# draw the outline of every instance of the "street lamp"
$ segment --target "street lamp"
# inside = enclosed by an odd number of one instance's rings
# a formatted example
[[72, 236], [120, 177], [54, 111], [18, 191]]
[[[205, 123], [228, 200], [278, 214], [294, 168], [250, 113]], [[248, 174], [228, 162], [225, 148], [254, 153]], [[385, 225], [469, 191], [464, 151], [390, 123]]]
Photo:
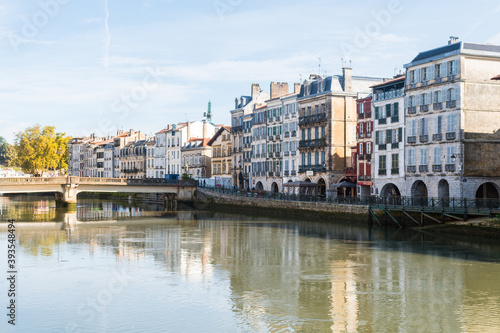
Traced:
[[458, 157], [460, 157], [459, 174], [460, 189], [461, 195], [461, 200], [465, 199], [464, 198], [463, 184], [465, 180], [464, 181], [463, 174], [463, 155], [461, 154], [456, 154], [458, 155], [452, 154], [450, 157], [450, 159], [453, 164], [454, 165], [457, 160]]

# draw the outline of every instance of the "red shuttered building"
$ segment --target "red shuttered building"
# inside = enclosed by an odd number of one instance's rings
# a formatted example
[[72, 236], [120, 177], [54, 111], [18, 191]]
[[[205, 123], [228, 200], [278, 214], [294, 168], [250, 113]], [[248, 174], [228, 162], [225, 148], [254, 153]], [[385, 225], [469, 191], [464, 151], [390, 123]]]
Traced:
[[371, 189], [373, 184], [372, 179], [371, 163], [373, 147], [373, 129], [372, 106], [372, 97], [371, 95], [365, 98], [357, 100], [357, 117], [358, 121], [357, 126], [357, 151], [358, 155], [357, 164], [357, 175], [358, 195], [363, 196], [369, 196], [371, 193]]

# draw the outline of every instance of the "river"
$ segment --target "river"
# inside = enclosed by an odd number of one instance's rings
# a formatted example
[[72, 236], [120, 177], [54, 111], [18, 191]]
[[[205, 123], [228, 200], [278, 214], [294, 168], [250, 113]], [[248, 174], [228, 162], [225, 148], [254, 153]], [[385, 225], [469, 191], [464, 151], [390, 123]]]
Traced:
[[175, 211], [165, 211], [157, 205], [89, 199], [79, 200], [76, 211], [56, 209], [51, 196], [0, 197], [0, 266], [7, 275], [7, 219], [16, 218], [17, 309], [15, 326], [7, 324], [8, 284], [5, 278], [0, 279], [1, 332], [498, 332], [500, 328], [500, 244], [492, 241], [440, 235], [408, 229], [377, 228], [349, 222], [348, 216], [342, 221], [299, 221], [225, 212], [214, 212], [185, 208]]

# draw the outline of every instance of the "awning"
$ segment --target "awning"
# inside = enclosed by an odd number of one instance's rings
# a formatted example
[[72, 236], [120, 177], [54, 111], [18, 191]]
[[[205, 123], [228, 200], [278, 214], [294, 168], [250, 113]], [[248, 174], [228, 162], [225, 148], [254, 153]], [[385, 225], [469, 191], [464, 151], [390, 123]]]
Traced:
[[349, 182], [344, 181], [339, 183], [331, 185], [330, 188], [355, 188], [356, 186], [357, 185]]

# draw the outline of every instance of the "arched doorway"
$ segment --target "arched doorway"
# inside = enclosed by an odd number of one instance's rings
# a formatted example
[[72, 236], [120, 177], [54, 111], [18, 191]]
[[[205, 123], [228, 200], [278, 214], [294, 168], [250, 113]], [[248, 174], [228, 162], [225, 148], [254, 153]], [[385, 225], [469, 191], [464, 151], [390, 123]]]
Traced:
[[271, 186], [271, 191], [274, 193], [278, 193], [279, 191], [279, 190], [278, 186], [276, 182], [273, 182]]
[[326, 195], [326, 184], [324, 179], [322, 178], [321, 177], [318, 181], [318, 194], [323, 196]]
[[427, 187], [423, 181], [419, 180], [418, 180], [412, 185], [412, 189], [411, 191], [412, 197], [423, 198], [427, 198], [428, 194]]
[[438, 186], [438, 197], [441, 201], [443, 206], [447, 207], [448, 205], [449, 207], [449, 183], [445, 180], [443, 179], [439, 181]]
[[395, 184], [391, 183], [389, 183], [384, 185], [380, 193], [381, 196], [400, 197], [400, 192], [398, 188]]
[[476, 192], [476, 199], [478, 199], [476, 205], [479, 207], [498, 208], [500, 204], [500, 198], [499, 191], [497, 187], [494, 183], [488, 182], [481, 185]]
[[255, 188], [256, 188], [257, 191], [262, 191], [263, 189], [263, 184], [259, 181], [258, 181]]
[[492, 182], [489, 182], [482, 184], [478, 189], [476, 193], [476, 198], [479, 199], [499, 199], [499, 193], [495, 185], [496, 184], [490, 183]]

